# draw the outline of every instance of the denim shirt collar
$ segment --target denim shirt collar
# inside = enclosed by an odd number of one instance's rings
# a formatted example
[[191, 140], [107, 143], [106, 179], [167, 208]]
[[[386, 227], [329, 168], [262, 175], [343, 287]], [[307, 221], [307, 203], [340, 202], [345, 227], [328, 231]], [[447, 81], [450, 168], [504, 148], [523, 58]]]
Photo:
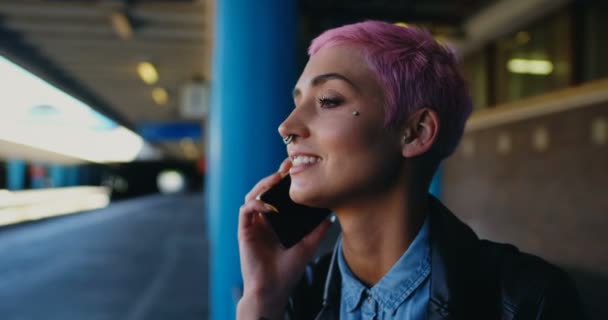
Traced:
[[360, 306], [361, 302], [366, 295], [371, 296], [378, 304], [382, 308], [390, 314], [393, 314], [399, 307], [420, 285], [430, 274], [431, 266], [429, 234], [429, 222], [428, 216], [414, 240], [407, 250], [391, 268], [388, 273], [383, 276], [379, 282], [369, 289], [357, 279], [348, 266], [343, 256], [341, 238], [339, 241], [338, 248], [339, 252], [338, 257], [338, 265], [342, 280], [342, 303], [344, 303], [348, 311], [354, 311]]

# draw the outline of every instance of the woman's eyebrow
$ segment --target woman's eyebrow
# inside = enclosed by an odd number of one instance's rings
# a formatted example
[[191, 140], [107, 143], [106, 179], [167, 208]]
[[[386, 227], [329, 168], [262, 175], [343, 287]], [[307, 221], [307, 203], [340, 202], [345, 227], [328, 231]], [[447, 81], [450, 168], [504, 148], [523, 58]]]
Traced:
[[[352, 86], [354, 89], [359, 90], [359, 89], [355, 84], [355, 83], [346, 77], [338, 73], [325, 73], [327, 74], [322, 74], [315, 77], [310, 81], [311, 86], [313, 87], [318, 86], [326, 82], [326, 81], [335, 79], [344, 81], [345, 82]], [[300, 94], [300, 90], [298, 88], [294, 88], [293, 92], [293, 96], [294, 98]]]
[[346, 82], [356, 89], [358, 89], [356, 85], [349, 79], [345, 76], [342, 75], [338, 73], [328, 73], [326, 74], [322, 74], [315, 77], [311, 80], [311, 86], [317, 86], [329, 80], [336, 79], [341, 80]]

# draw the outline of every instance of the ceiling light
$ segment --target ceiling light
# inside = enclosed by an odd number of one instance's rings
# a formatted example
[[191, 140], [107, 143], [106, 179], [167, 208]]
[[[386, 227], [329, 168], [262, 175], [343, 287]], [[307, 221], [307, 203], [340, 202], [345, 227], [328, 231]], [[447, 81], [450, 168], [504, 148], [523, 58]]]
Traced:
[[169, 96], [166, 90], [162, 88], [158, 87], [155, 87], [152, 91], [152, 97], [155, 103], [159, 105], [166, 105], [169, 99]]
[[126, 13], [117, 11], [111, 13], [110, 18], [111, 24], [114, 30], [119, 37], [125, 40], [131, 39], [133, 35], [133, 29], [128, 17]]
[[546, 75], [551, 74], [554, 68], [553, 63], [547, 60], [521, 59], [512, 59], [507, 62], [507, 67], [510, 72], [520, 74]]
[[137, 71], [140, 77], [145, 83], [150, 84], [154, 84], [158, 81], [159, 77], [159, 76], [158, 72], [156, 68], [152, 63], [143, 61], [145, 62], [140, 62], [137, 67]]

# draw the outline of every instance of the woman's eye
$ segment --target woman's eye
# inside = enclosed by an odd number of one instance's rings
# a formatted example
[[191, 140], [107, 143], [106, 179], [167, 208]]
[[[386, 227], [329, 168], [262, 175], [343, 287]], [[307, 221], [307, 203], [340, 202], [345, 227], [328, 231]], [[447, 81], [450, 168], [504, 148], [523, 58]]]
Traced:
[[322, 97], [317, 100], [322, 108], [330, 108], [338, 106], [342, 101], [340, 100], [342, 99], [326, 97]]

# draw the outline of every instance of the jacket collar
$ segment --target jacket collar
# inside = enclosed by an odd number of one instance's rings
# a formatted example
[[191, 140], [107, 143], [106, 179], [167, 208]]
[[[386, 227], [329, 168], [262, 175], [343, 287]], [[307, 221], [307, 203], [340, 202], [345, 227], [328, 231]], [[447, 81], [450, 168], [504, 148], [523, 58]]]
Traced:
[[429, 196], [429, 206], [431, 217], [431, 289], [428, 310], [429, 320], [442, 319], [450, 319], [459, 315], [461, 310], [470, 310], [466, 305], [479, 302], [471, 297], [471, 292], [480, 292], [472, 289], [475, 285], [475, 277], [476, 271], [472, 266], [478, 251], [479, 240], [473, 231], [453, 214], [438, 200], [434, 196]]
[[[483, 305], [490, 305], [490, 298], [480, 293], [489, 291], [478, 288], [481, 282], [476, 281], [483, 270], [479, 270], [479, 264], [475, 263], [479, 258], [479, 240], [471, 228], [462, 222], [435, 197], [429, 195], [431, 258], [431, 286], [430, 299], [427, 312], [429, 320], [450, 319], [466, 319], [470, 310], [483, 310]], [[341, 278], [337, 262], [337, 255], [340, 251], [334, 247], [323, 294], [323, 307], [316, 319], [339, 319], [340, 290]]]
[[498, 284], [494, 273], [496, 268], [488, 267], [492, 259], [482, 252], [482, 243], [472, 229], [461, 221], [436, 198], [430, 195], [431, 229], [431, 257], [432, 261], [431, 282], [431, 291], [428, 312], [428, 320], [445, 319], [492, 319], [499, 315]]

